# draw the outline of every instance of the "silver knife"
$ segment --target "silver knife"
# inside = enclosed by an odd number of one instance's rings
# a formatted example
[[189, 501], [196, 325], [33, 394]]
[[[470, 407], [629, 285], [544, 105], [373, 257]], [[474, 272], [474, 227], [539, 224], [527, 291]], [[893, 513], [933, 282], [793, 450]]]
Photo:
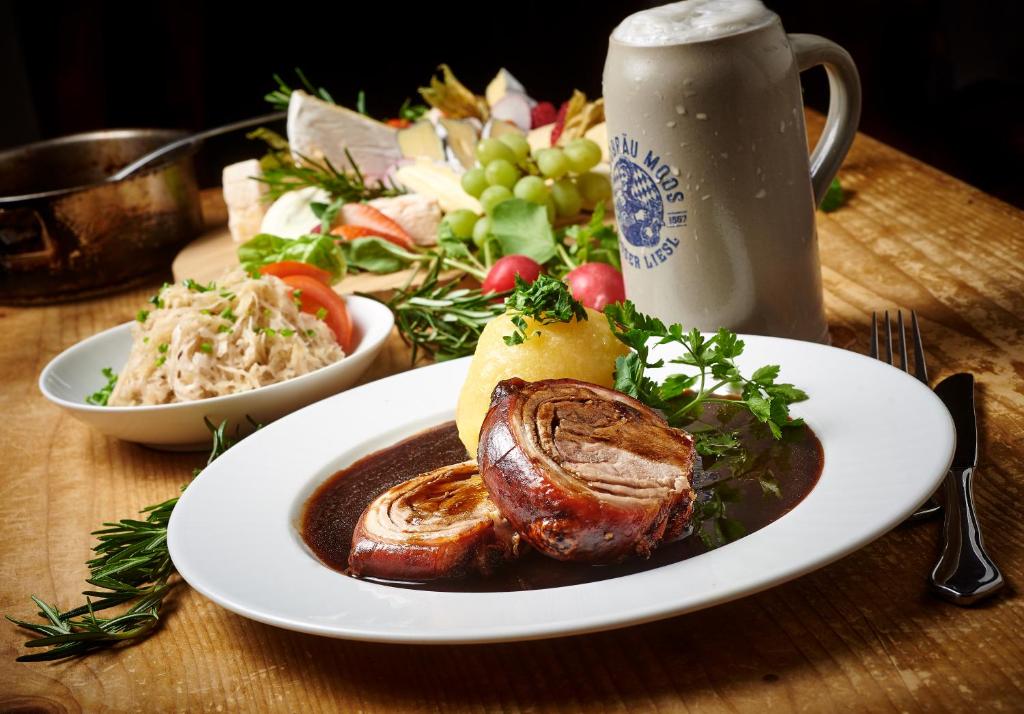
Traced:
[[950, 412], [954, 422], [956, 434], [956, 448], [951, 468], [944, 481], [945, 509], [942, 552], [930, 578], [931, 588], [937, 595], [958, 605], [970, 605], [996, 592], [1004, 585], [1003, 575], [985, 550], [982, 536], [974, 506], [972, 485], [973, 473], [978, 461], [978, 444], [974, 398], [974, 379], [971, 373], [958, 373], [947, 378], [935, 387], [935, 391]]

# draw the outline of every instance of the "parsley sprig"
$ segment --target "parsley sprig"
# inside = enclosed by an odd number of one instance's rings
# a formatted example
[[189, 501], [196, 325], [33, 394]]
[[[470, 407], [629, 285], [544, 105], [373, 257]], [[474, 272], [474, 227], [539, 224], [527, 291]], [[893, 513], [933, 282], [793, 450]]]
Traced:
[[[167, 597], [180, 581], [172, 577], [176, 572], [167, 548], [167, 527], [171, 513], [178, 501], [177, 497], [143, 509], [144, 519], [130, 518], [103, 524], [104, 528], [93, 532], [99, 542], [93, 549], [95, 556], [86, 563], [91, 575], [85, 581], [95, 589], [84, 590], [85, 604], [63, 611], [32, 594], [31, 598], [38, 609], [39, 621], [19, 620], [8, 615], [6, 619], [40, 636], [25, 643], [28, 648], [49, 648], [39, 652], [18, 657], [21, 662], [48, 661], [83, 655], [127, 641], [144, 638], [158, 626], [162, 609]], [[226, 433], [226, 421], [217, 426], [206, 420], [212, 435], [212, 446], [207, 466], [235, 443]], [[102, 617], [96, 613], [123, 605], [129, 606], [113, 617]]]
[[[513, 334], [504, 337], [505, 343], [510, 346], [521, 344], [531, 336], [527, 332], [528, 325], [525, 318], [529, 317], [541, 325], [559, 322], [565, 323], [573, 320], [584, 321], [588, 319], [586, 310], [582, 304], [573, 297], [565, 284], [555, 278], [545, 274], [540, 275], [532, 284], [528, 284], [516, 273], [514, 292], [505, 300], [505, 308], [515, 329]], [[534, 334], [541, 334], [538, 330]]]
[[114, 388], [118, 380], [118, 375], [109, 366], [101, 369], [103, 375], [107, 380], [107, 384], [92, 394], [87, 396], [85, 400], [88, 404], [99, 406], [106, 406]]
[[[790, 416], [789, 405], [807, 399], [806, 393], [791, 384], [777, 382], [780, 370], [778, 365], [762, 366], [746, 377], [734, 361], [743, 353], [745, 345], [736, 334], [724, 329], [707, 338], [696, 329], [685, 332], [679, 323], [666, 326], [661, 320], [640, 313], [630, 301], [605, 307], [605, 314], [616, 337], [634, 351], [616, 360], [616, 388], [664, 412], [670, 424], [678, 426], [688, 423], [698, 416], [701, 405], [712, 401], [743, 404], [757, 420], [767, 426], [774, 438], [781, 438], [784, 428], [804, 423]], [[687, 373], [674, 374], [659, 383], [648, 376], [647, 370], [665, 367], [665, 359], [652, 360], [651, 347], [676, 343], [683, 348], [683, 354], [667, 362], [694, 368]], [[700, 453], [719, 455], [734, 445], [728, 433], [706, 432], [707, 436], [696, 434]], [[737, 393], [737, 399], [717, 395], [723, 388]]]

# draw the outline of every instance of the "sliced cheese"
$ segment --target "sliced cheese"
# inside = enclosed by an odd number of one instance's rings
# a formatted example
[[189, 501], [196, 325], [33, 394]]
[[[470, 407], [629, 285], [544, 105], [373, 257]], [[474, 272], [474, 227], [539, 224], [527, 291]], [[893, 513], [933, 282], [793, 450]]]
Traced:
[[457, 209], [467, 209], [477, 213], [482, 213], [482, 207], [478, 201], [463, 190], [459, 175], [449, 166], [423, 159], [399, 167], [394, 173], [394, 177], [397, 182], [412, 192], [425, 195], [436, 199], [441, 209], [447, 213]]
[[531, 130], [527, 135], [527, 140], [530, 146], [532, 152], [542, 148], [551, 148], [551, 135], [555, 124], [551, 123]]
[[401, 196], [374, 199], [367, 203], [397, 223], [412, 237], [416, 244], [424, 246], [436, 245], [437, 234], [442, 215], [439, 203], [436, 198], [419, 193], [410, 193]]
[[465, 170], [471, 168], [475, 165], [476, 153], [476, 145], [479, 139], [479, 131], [476, 124], [468, 120], [461, 120], [445, 118], [439, 118], [438, 125], [442, 131], [447, 157], [453, 168]]
[[444, 145], [433, 123], [428, 120], [420, 120], [410, 126], [398, 131], [397, 138], [402, 155], [408, 159], [425, 158], [435, 161], [445, 161]]
[[261, 222], [268, 208], [268, 204], [263, 200], [268, 190], [267, 185], [257, 179], [262, 176], [259, 160], [252, 159], [232, 164], [224, 168], [222, 174], [223, 195], [228, 211], [228, 225], [232, 238], [236, 242], [244, 242], [260, 232]]
[[310, 205], [315, 202], [330, 203], [330, 194], [315, 186], [286, 192], [270, 205], [261, 223], [260, 232], [286, 238], [297, 238], [308, 233], [320, 223], [313, 211]]
[[340, 106], [329, 103], [296, 89], [291, 95], [288, 109], [287, 132], [290, 145], [297, 162], [303, 156], [316, 160], [328, 159], [338, 170], [350, 169], [345, 150], [349, 151], [364, 175], [374, 178], [382, 177], [402, 158], [397, 129]]
[[489, 106], [493, 107], [506, 96], [509, 92], [516, 92], [526, 94], [524, 86], [505, 68], [501, 68], [496, 75], [488, 85], [485, 91], [485, 97]]
[[497, 138], [503, 135], [513, 133], [525, 137], [526, 133], [513, 124], [503, 120], [492, 117], [484, 126], [481, 134], [481, 138]]

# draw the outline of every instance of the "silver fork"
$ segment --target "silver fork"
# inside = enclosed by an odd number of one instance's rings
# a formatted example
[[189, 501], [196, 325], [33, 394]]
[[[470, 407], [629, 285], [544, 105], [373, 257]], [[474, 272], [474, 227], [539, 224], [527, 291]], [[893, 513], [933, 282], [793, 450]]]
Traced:
[[[893, 348], [892, 327], [889, 310], [885, 310], [884, 315], [885, 343], [885, 357], [879, 355], [879, 345], [878, 316], [876, 312], [872, 312], [872, 322], [870, 356], [896, 366]], [[929, 382], [922, 338], [916, 312], [911, 310], [911, 326], [914, 354], [914, 376], [928, 387]], [[901, 309], [897, 313], [898, 346], [900, 357], [900, 368], [909, 375], [910, 371], [904, 321]], [[908, 518], [906, 522], [914, 522], [932, 517], [941, 512], [941, 507], [933, 496]]]

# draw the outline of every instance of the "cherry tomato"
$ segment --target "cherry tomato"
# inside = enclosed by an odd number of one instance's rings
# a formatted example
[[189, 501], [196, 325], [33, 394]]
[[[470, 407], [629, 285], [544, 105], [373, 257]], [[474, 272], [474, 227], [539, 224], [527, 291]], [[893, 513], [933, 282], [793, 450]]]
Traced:
[[316, 315], [322, 310], [323, 319], [333, 332], [343, 350], [348, 354], [352, 347], [352, 325], [344, 299], [328, 286], [314, 278], [306, 275], [291, 275], [281, 278], [286, 284], [301, 291], [299, 298], [302, 311], [309, 314]]
[[612, 266], [604, 263], [584, 263], [573, 270], [566, 276], [566, 280], [574, 297], [587, 307], [600, 311], [608, 304], [625, 301], [624, 281], [621, 273]]
[[541, 265], [527, 256], [519, 255], [508, 255], [499, 259], [491, 266], [481, 287], [484, 294], [511, 290], [515, 287], [514, 278], [517, 273], [521, 279], [528, 283], [533, 283], [538, 277], [542, 270]]
[[259, 272], [264, 275], [272, 275], [279, 278], [295, 275], [302, 275], [311, 277], [327, 285], [331, 285], [331, 277], [330, 273], [315, 266], [297, 261], [281, 261], [272, 263], [260, 267]]

